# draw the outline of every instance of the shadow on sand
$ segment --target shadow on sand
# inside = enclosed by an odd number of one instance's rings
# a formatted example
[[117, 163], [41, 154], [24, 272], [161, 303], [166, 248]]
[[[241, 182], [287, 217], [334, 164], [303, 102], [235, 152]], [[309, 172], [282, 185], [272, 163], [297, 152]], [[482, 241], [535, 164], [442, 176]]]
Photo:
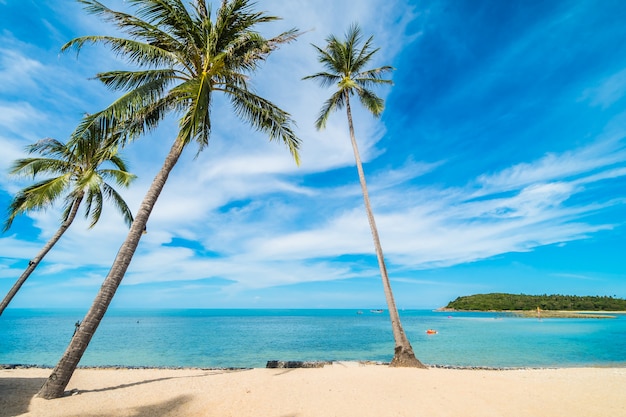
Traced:
[[83, 413], [74, 415], [68, 415], [68, 417], [115, 417], [119, 416], [130, 417], [171, 417], [184, 415], [182, 408], [185, 404], [191, 401], [193, 397], [190, 395], [182, 395], [166, 401], [154, 404], [127, 409], [111, 410], [112, 409], [104, 410], [96, 414], [87, 414]]
[[0, 417], [9, 417], [19, 415], [27, 412], [31, 399], [35, 396], [46, 380], [45, 378], [12, 378], [0, 378]]
[[[14, 417], [28, 412], [31, 401], [43, 385], [47, 378], [12, 378], [0, 378], [0, 417]], [[128, 409], [113, 410], [109, 409], [93, 414], [68, 415], [67, 417], [113, 417], [118, 416], [141, 417], [150, 417], [154, 416], [163, 417], [183, 415], [181, 408], [194, 398], [189, 395], [180, 395], [178, 397], [155, 404]], [[77, 391], [81, 394], [110, 391], [167, 380], [182, 378], [198, 378], [225, 373], [248, 371], [246, 369], [238, 370], [210, 370], [201, 374], [167, 377], [151, 379], [113, 386], [89, 390], [67, 391], [65, 395], [71, 395]]]
[[[115, 386], [101, 388], [88, 390], [76, 390], [80, 393], [100, 392], [116, 390], [120, 389], [162, 381], [176, 379], [202, 378], [211, 375], [217, 375], [219, 374], [237, 372], [246, 371], [249, 369], [237, 369], [235, 370], [212, 370], [201, 374], [195, 375], [187, 375], [167, 377], [158, 378], [134, 382], [133, 383], [123, 384]], [[70, 392], [66, 392], [66, 396], [70, 394]]]

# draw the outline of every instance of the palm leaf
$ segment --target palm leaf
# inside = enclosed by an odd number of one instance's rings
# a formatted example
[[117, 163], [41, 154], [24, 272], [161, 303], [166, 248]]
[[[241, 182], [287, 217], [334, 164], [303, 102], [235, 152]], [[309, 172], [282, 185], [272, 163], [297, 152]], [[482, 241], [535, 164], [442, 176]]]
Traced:
[[336, 91], [324, 104], [318, 115], [315, 125], [318, 130], [324, 129], [326, 127], [327, 121], [331, 113], [333, 113], [335, 110], [343, 108], [345, 104], [345, 93], [341, 90]]
[[99, 73], [95, 77], [112, 90], [125, 90], [138, 88], [147, 84], [150, 85], [157, 85], [161, 83], [166, 84], [172, 81], [177, 75], [176, 71], [169, 69], [156, 69], [158, 70], [135, 71], [114, 71]]
[[100, 186], [95, 186], [87, 191], [87, 204], [85, 207], [85, 218], [91, 219], [89, 228], [93, 228], [101, 216], [103, 208], [103, 197], [102, 190]]
[[106, 183], [102, 183], [102, 192], [107, 199], [112, 202], [115, 208], [119, 211], [123, 218], [129, 228], [133, 221], [133, 216], [131, 211], [124, 200], [118, 192], [112, 187]]
[[366, 108], [371, 113], [376, 117], [379, 117], [384, 109], [384, 100], [377, 96], [369, 90], [360, 88], [357, 92], [361, 102]]
[[47, 208], [60, 196], [71, 180], [71, 173], [60, 176], [43, 180], [25, 188], [17, 194], [10, 206], [10, 212], [20, 214], [29, 211], [35, 211]]
[[315, 123], [316, 129], [324, 129], [331, 113], [344, 107], [351, 95], [358, 95], [361, 102], [367, 110], [377, 117], [381, 114], [384, 108], [384, 101], [368, 88], [383, 84], [392, 84], [391, 80], [384, 79], [383, 76], [394, 69], [390, 65], [366, 70], [362, 70], [379, 50], [372, 48], [373, 37], [368, 38], [361, 47], [362, 39], [361, 30], [357, 24], [352, 24], [347, 31], [344, 42], [331, 35], [326, 38], [326, 46], [323, 48], [313, 45], [318, 55], [318, 61], [324, 66], [325, 70], [302, 78], [306, 80], [315, 80], [324, 88], [336, 86], [337, 90], [322, 106]]
[[268, 100], [254, 94], [246, 89], [240, 89], [234, 86], [229, 86], [227, 90], [230, 99], [236, 114], [256, 129], [269, 135], [271, 140], [280, 139], [287, 147], [298, 164], [299, 162], [298, 150], [301, 142], [290, 127], [293, 123], [289, 114], [276, 106]]

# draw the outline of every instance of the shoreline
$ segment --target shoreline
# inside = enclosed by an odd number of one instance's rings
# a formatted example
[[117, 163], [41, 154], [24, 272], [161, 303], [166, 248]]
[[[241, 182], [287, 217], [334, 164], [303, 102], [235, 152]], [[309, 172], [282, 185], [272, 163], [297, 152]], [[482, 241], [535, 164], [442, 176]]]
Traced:
[[0, 417], [17, 416], [25, 417], [126, 416], [252, 417], [257, 416], [281, 417], [286, 416], [311, 417], [341, 416], [368, 417], [387, 415], [406, 417], [419, 415], [480, 417], [513, 415], [520, 417], [547, 415], [551, 417], [581, 415], [592, 417], [626, 414], [626, 399], [623, 395], [623, 388], [626, 384], [626, 367], [588, 368], [560, 368], [489, 370], [431, 368], [425, 369], [393, 368], [380, 364], [353, 362], [335, 362], [320, 368], [259, 368], [238, 370], [86, 368], [78, 368], [66, 389], [70, 395], [56, 400], [43, 400], [34, 396], [49, 374], [49, 368], [0, 369]]
[[[338, 364], [354, 364], [360, 366], [389, 366], [389, 362], [354, 360], [334, 360], [332, 361], [268, 361], [268, 365], [264, 367], [207, 367], [181, 366], [103, 365], [99, 366], [81, 365], [77, 366], [77, 370], [148, 370], [183, 371], [187, 370], [210, 371], [241, 371], [257, 369], [300, 369], [321, 368]], [[626, 369], [626, 361], [620, 362], [593, 364], [558, 365], [550, 366], [499, 366], [434, 364], [424, 363], [427, 369], [470, 370], [499, 371], [534, 370], [577, 369], [585, 368], [594, 369], [605, 369], [609, 368], [620, 369]], [[25, 370], [30, 369], [53, 370], [55, 366], [51, 365], [25, 364], [0, 364], [0, 370]], [[285, 362], [277, 366], [270, 366], [269, 362]]]
[[452, 313], [456, 312], [463, 313], [487, 313], [508, 314], [514, 317], [523, 318], [575, 318], [598, 319], [614, 319], [621, 315], [626, 315], [626, 311], [607, 311], [585, 310], [540, 310], [540, 316], [538, 316], [536, 310], [462, 310], [442, 307], [432, 311], [439, 313]]

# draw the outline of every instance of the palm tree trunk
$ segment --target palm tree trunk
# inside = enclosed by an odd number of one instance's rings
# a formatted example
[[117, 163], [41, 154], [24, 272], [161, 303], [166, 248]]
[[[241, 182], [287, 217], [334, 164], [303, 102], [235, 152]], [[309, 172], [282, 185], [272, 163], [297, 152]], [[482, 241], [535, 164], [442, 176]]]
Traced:
[[72, 208], [67, 219], [63, 222], [58, 230], [35, 257], [29, 261], [28, 266], [9, 291], [0, 304], [0, 317], [4, 311], [27, 279], [36, 268], [45, 256], [59, 240], [75, 219], [77, 213], [83, 197], [82, 193], [73, 202]]
[[395, 343], [395, 353], [390, 365], [394, 367], [411, 367], [426, 368], [415, 356], [411, 345], [402, 327], [392, 291], [386, 268], [382, 249], [373, 213], [370, 202], [364, 173], [354, 131], [349, 96], [346, 92], [346, 107], [351, 141], [353, 149], [366, 210], [380, 270]]
[[148, 220], [150, 214], [161, 192], [170, 173], [176, 164], [183, 150], [182, 142], [177, 139], [171, 149], [161, 169], [157, 174], [143, 200], [126, 239], [122, 245], [106, 278], [90, 309], [78, 328], [64, 354], [37, 395], [46, 399], [52, 399], [61, 397], [73, 373], [87, 348], [89, 343], [106, 312], [124, 276], [138, 245]]

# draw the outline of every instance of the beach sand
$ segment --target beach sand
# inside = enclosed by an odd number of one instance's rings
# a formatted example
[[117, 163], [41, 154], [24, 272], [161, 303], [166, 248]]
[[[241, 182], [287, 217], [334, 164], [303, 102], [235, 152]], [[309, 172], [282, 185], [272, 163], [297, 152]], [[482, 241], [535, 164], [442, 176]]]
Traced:
[[55, 400], [43, 400], [34, 396], [52, 370], [48, 369], [0, 369], [0, 416], [83, 417], [118, 416], [146, 417], [150, 416], [289, 417], [349, 417], [424, 416], [485, 417], [496, 416], [527, 417], [548, 416], [587, 417], [626, 416], [626, 368], [576, 368], [519, 370], [406, 369], [352, 362], [338, 362], [323, 368], [297, 369], [205, 370], [193, 369], [78, 369], [66, 389], [75, 391], [74, 395]]

